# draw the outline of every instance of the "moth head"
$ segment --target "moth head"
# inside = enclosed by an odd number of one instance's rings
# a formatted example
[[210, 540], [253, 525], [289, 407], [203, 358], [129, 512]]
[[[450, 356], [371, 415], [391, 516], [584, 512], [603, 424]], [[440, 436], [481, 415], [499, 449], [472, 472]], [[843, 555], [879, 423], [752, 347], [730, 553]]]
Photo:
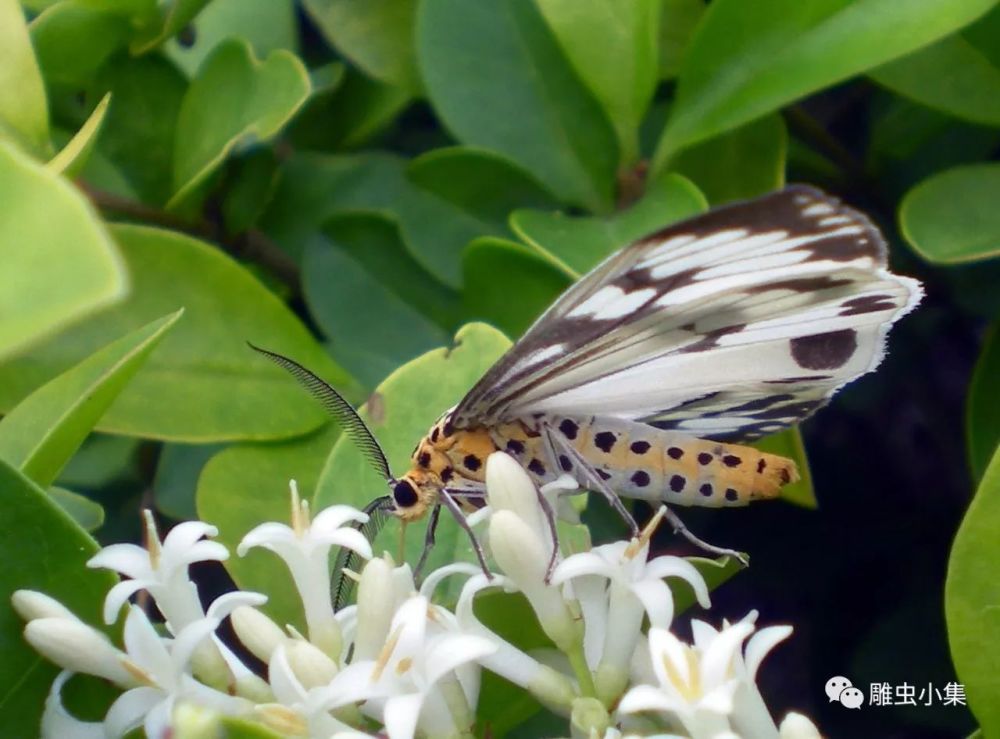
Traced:
[[439, 484], [432, 475], [424, 474], [417, 470], [411, 470], [401, 478], [388, 480], [393, 506], [393, 514], [405, 521], [421, 519], [438, 495]]

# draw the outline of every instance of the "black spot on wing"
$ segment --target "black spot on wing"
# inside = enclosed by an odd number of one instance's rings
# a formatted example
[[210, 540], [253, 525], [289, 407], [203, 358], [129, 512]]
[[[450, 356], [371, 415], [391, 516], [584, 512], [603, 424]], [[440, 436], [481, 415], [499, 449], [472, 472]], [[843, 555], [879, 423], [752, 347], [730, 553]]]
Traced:
[[892, 296], [884, 295], [869, 295], [850, 299], [846, 301], [842, 304], [842, 309], [839, 314], [841, 316], [850, 316], [895, 309], [898, 306]]
[[463, 462], [464, 466], [471, 471], [477, 471], [481, 467], [482, 463], [480, 459], [476, 455], [470, 454], [464, 457]]
[[792, 357], [798, 366], [808, 369], [818, 370], [827, 369], [837, 369], [848, 362], [857, 348], [857, 332], [851, 328], [810, 336], [793, 338], [789, 342]]
[[528, 470], [538, 476], [542, 476], [546, 474], [546, 469], [543, 463], [536, 458], [531, 460], [531, 461], [527, 467]]
[[565, 472], [570, 472], [573, 466], [571, 461], [568, 456], [564, 455], [559, 455], [559, 462], [561, 469]]

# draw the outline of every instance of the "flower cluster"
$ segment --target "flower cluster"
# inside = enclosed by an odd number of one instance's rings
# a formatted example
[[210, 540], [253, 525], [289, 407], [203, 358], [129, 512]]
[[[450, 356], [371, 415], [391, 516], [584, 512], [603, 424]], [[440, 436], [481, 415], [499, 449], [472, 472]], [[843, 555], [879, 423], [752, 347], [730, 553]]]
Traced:
[[[472, 737], [483, 668], [523, 688], [568, 723], [568, 735], [593, 737], [678, 736], [700, 739], [812, 739], [820, 735], [807, 717], [790, 713], [777, 727], [756, 687], [755, 674], [766, 653], [792, 632], [790, 627], [755, 628], [756, 613], [718, 630], [698, 620], [692, 623], [693, 643], [686, 643], [670, 631], [675, 606], [668, 579], [685, 580], [703, 607], [709, 607], [707, 584], [691, 562], [672, 556], [649, 558], [649, 538], [659, 515], [639, 538], [600, 546], [562, 559], [550, 573], [554, 545], [539, 497], [559, 493], [559, 485], [539, 491], [513, 459], [499, 452], [487, 464], [488, 508], [477, 514], [499, 572], [489, 576], [469, 564], [452, 564], [429, 574], [418, 588], [408, 565], [397, 566], [388, 555], [373, 558], [370, 544], [352, 524], [363, 523], [365, 515], [347, 506], [330, 506], [311, 519], [307, 503], [300, 500], [293, 481], [291, 526], [268, 522], [248, 533], [237, 549], [241, 556], [254, 547], [268, 548], [284, 561], [303, 604], [305, 630], [276, 624], [262, 610], [266, 595], [241, 591], [225, 594], [204, 609], [187, 571], [194, 561], [226, 560], [229, 551], [209, 538], [218, 532], [204, 522], [181, 523], [162, 540], [147, 513], [147, 547], [113, 544], [89, 562], [129, 577], [111, 589], [105, 601], [104, 620], [111, 625], [124, 613], [123, 649], [44, 594], [24, 590], [14, 594], [14, 607], [27, 621], [25, 637], [40, 653], [63, 668], [49, 695], [41, 732], [43, 737], [119, 737], [141, 725], [150, 739], [166, 737], [184, 722], [231, 716], [265, 725], [280, 735], [312, 737]], [[554, 649], [531, 653], [493, 633], [480, 619], [473, 607], [478, 595], [491, 588], [523, 594]], [[63, 708], [60, 692], [74, 672], [108, 679], [123, 690], [101, 723], [79, 721]], [[345, 546], [368, 561], [357, 578], [357, 603], [335, 612], [330, 595], [330, 548]], [[243, 648], [267, 665], [266, 679], [248, 667], [215, 633], [228, 616]], [[467, 578], [453, 611], [434, 603], [435, 590], [446, 577]], [[165, 618], [160, 629], [128, 598], [143, 590]]]

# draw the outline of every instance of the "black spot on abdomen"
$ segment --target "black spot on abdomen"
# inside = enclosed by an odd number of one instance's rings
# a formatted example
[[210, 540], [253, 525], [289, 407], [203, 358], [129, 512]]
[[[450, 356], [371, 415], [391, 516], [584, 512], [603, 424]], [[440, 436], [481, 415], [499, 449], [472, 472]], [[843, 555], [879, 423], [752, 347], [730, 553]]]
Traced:
[[476, 455], [470, 454], [464, 457], [463, 462], [464, 466], [471, 471], [477, 471], [481, 467], [482, 463], [480, 459]]
[[634, 453], [639, 455], [643, 455], [649, 450], [651, 446], [649, 442], [645, 441], [636, 441], [631, 443], [630, 450]]
[[537, 459], [532, 459], [527, 468], [528, 470], [536, 475], [541, 476], [545, 475], [546, 470], [544, 465], [541, 461]]
[[645, 487], [649, 485], [650, 481], [650, 477], [647, 472], [640, 470], [634, 473], [631, 477], [632, 483], [639, 487]]
[[599, 433], [594, 436], [594, 443], [597, 448], [606, 453], [610, 453], [617, 439], [616, 435], [611, 432], [605, 431]]
[[577, 423], [569, 419], [563, 419], [558, 426], [560, 432], [569, 440], [575, 440], [578, 434], [579, 428]]
[[678, 493], [682, 492], [686, 484], [686, 481], [684, 477], [680, 475], [674, 475], [670, 478], [669, 485], [671, 491]]
[[506, 444], [506, 450], [511, 453], [515, 455], [520, 455], [524, 453], [525, 449], [525, 445], [521, 441], [515, 440], [509, 440]]
[[805, 369], [820, 370], [838, 369], [849, 361], [857, 348], [857, 332], [853, 329], [844, 329], [837, 331], [790, 339], [789, 344], [792, 357], [797, 364]]

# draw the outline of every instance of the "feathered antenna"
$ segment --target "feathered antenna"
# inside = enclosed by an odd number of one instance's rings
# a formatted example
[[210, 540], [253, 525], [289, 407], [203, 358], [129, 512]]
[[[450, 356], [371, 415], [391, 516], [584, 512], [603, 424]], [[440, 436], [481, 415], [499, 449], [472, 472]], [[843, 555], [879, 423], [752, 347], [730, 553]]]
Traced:
[[[339, 610], [347, 604], [355, 586], [355, 581], [346, 571], [356, 572], [358, 562], [363, 559], [359, 553], [342, 546], [335, 560], [332, 571], [334, 579], [331, 589], [332, 602], [335, 610]], [[362, 533], [370, 542], [374, 542], [385, 523], [391, 516], [391, 512], [394, 506], [391, 496], [386, 495], [375, 499], [365, 507], [363, 512], [369, 516], [366, 523], [352, 523], [351, 526]]]
[[312, 372], [290, 358], [256, 346], [247, 342], [252, 349], [268, 358], [291, 374], [313, 397], [317, 399], [337, 422], [374, 469], [387, 481], [393, 479], [385, 453], [371, 431], [357, 412], [335, 389]]

